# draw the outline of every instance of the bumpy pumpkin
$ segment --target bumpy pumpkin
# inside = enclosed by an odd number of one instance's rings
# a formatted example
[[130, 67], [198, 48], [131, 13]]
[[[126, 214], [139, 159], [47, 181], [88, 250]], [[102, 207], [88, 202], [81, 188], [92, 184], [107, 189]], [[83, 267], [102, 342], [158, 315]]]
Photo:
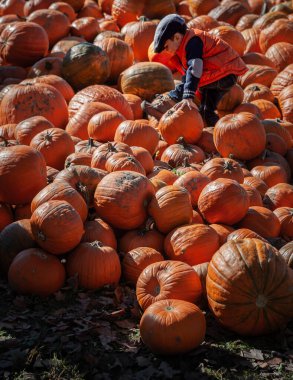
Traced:
[[245, 239], [234, 241], [230, 241], [223, 245], [214, 255], [209, 265], [207, 279], [207, 295], [210, 308], [217, 319], [222, 325], [231, 330], [242, 335], [261, 335], [274, 332], [285, 326], [286, 322], [293, 316], [293, 295], [292, 291], [293, 279], [289, 269], [277, 250], [270, 245], [257, 239]]

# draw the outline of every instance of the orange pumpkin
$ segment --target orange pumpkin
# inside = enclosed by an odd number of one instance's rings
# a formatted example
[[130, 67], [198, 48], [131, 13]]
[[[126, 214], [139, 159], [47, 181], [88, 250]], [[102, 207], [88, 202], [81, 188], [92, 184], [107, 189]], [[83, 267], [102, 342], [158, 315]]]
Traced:
[[112, 111], [104, 111], [97, 113], [91, 117], [88, 123], [88, 133], [89, 137], [98, 141], [101, 142], [113, 141], [117, 127], [126, 119], [118, 112], [114, 110]]
[[87, 242], [91, 243], [95, 241], [99, 241], [105, 245], [111, 247], [115, 250], [117, 250], [117, 241], [113, 230], [112, 229], [106, 222], [99, 218], [97, 218], [93, 220], [87, 220], [84, 224], [84, 234], [82, 238], [81, 242]]
[[210, 178], [212, 181], [219, 178], [228, 178], [238, 181], [236, 182], [243, 183], [244, 177], [241, 166], [239, 165], [237, 161], [231, 159], [223, 158], [213, 158], [205, 163], [201, 169], [200, 172]]
[[291, 184], [285, 183], [280, 183], [276, 185], [267, 190], [264, 196], [264, 202], [265, 206], [270, 208], [271, 210], [275, 210], [276, 208], [283, 207], [288, 207], [292, 208], [293, 206], [293, 187]]
[[288, 238], [292, 238], [293, 236], [293, 208], [285, 207], [281, 207], [274, 210], [274, 214], [276, 215], [280, 222], [281, 226], [281, 235]]

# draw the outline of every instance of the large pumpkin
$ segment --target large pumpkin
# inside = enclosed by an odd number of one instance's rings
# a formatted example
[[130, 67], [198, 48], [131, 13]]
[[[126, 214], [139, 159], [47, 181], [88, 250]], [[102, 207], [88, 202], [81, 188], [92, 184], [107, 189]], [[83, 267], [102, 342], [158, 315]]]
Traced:
[[148, 265], [141, 273], [136, 284], [136, 293], [139, 304], [143, 310], [155, 302], [164, 299], [176, 299], [188, 301], [193, 303], [197, 301], [201, 295], [202, 289], [200, 280], [197, 274], [190, 265], [179, 261], [165, 260]]
[[244, 160], [252, 159], [258, 156], [265, 149], [266, 141], [266, 137], [264, 128], [259, 119], [253, 114], [246, 112], [241, 112], [238, 114], [230, 114], [223, 117], [218, 121], [214, 129], [214, 140], [216, 148], [223, 157], [229, 157], [232, 155], [236, 158]]
[[245, 239], [234, 241], [230, 241], [223, 245], [214, 255], [209, 265], [207, 279], [207, 293], [209, 305], [213, 313], [219, 322], [227, 328], [242, 335], [260, 335], [276, 331], [284, 327], [286, 323], [293, 315], [293, 294], [292, 290], [293, 280], [292, 276], [293, 272], [288, 269], [286, 263], [274, 247], [257, 239]]
[[102, 217], [105, 221], [118, 228], [127, 230], [139, 227], [147, 218], [147, 207], [150, 200], [154, 194], [154, 188], [148, 178], [139, 173], [128, 171], [119, 171], [110, 173], [101, 180], [95, 191], [95, 208], [98, 216]]
[[33, 148], [21, 145], [14, 146], [0, 149], [0, 201], [15, 205], [29, 203], [32, 199], [42, 188], [46, 186], [46, 164], [42, 154]]
[[175, 300], [169, 299], [155, 302], [146, 310], [141, 319], [140, 324], [140, 334], [143, 342], [155, 353], [169, 355], [175, 355], [187, 352], [199, 346], [204, 339], [206, 327], [205, 316], [198, 307], [192, 303], [180, 300]]
[[121, 273], [121, 268], [118, 253], [111, 247], [109, 247], [98, 241], [95, 241], [91, 243], [88, 242], [79, 244], [68, 256], [66, 264], [67, 275], [71, 277], [77, 274], [77, 277], [79, 286], [89, 289], [97, 289], [102, 287], [105, 285], [117, 285], [119, 281]]
[[84, 42], [76, 45], [69, 49], [63, 60], [62, 71], [62, 75], [75, 90], [80, 90], [91, 85], [100, 84], [105, 83], [110, 74], [110, 62], [106, 53], [99, 47], [87, 42]]
[[9, 269], [8, 278], [9, 285], [18, 293], [25, 294], [32, 294], [42, 296], [47, 296], [59, 290], [62, 286], [65, 280], [65, 269], [58, 258], [38, 248], [32, 248], [20, 252], [14, 259]]

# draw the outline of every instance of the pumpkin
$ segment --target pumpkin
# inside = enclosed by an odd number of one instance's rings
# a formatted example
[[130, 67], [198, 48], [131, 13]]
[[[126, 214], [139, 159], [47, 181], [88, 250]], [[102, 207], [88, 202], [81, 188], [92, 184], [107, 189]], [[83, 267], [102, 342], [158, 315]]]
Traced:
[[43, 116], [34, 116], [32, 117], [24, 120], [17, 124], [15, 131], [15, 136], [18, 142], [23, 145], [29, 145], [31, 140], [34, 136], [40, 132], [53, 127], [55, 126]]
[[51, 9], [40, 9], [33, 12], [27, 17], [26, 22], [30, 22], [35, 23], [39, 25], [44, 28], [47, 33], [49, 41], [49, 46], [51, 47], [61, 39], [67, 36], [69, 32], [70, 26], [70, 22], [68, 18], [62, 13], [58, 11]]
[[170, 145], [175, 144], [180, 137], [182, 137], [186, 143], [193, 144], [197, 142], [201, 135], [204, 125], [202, 118], [198, 110], [193, 108], [190, 110], [188, 106], [184, 106], [176, 110], [172, 108], [163, 114], [159, 122], [158, 128], [164, 140]]
[[[15, 22], [7, 25], [1, 34], [0, 45], [0, 57], [6, 64], [15, 65], [23, 67], [27, 67], [33, 64], [40, 59], [47, 55], [49, 47], [49, 41], [47, 33], [42, 27], [35, 23], [29, 22]], [[33, 40], [33, 49], [31, 44]]]
[[271, 101], [264, 99], [257, 99], [250, 102], [253, 104], [257, 106], [260, 110], [262, 117], [262, 119], [277, 118], [281, 117], [281, 114], [279, 110]]
[[264, 196], [264, 204], [272, 210], [275, 210], [276, 208], [283, 207], [288, 207], [292, 208], [293, 206], [293, 186], [289, 184], [285, 183], [280, 183], [276, 185], [267, 190], [267, 191]]
[[43, 188], [33, 199], [31, 203], [31, 209], [32, 213], [42, 204], [51, 200], [58, 200], [67, 202], [77, 211], [81, 218], [83, 222], [86, 220], [88, 212], [86, 203], [80, 194], [71, 186], [66, 182], [58, 181], [50, 184]]
[[143, 118], [143, 112], [141, 106], [142, 100], [139, 96], [132, 94], [123, 94], [124, 97], [130, 105], [133, 112], [134, 120]]
[[106, 53], [100, 48], [90, 43], [85, 42], [76, 45], [69, 49], [63, 60], [62, 69], [62, 75], [75, 90], [80, 90], [91, 85], [103, 83], [107, 80], [110, 74], [110, 61]]
[[282, 18], [274, 21], [271, 25], [266, 28], [261, 30], [259, 41], [260, 47], [262, 52], [265, 53], [270, 46], [274, 45], [274, 43], [285, 42], [292, 43], [293, 35], [293, 22]]
[[35, 135], [30, 142], [30, 146], [41, 152], [45, 160], [47, 165], [57, 169], [58, 170], [62, 170], [64, 167], [65, 160], [68, 155], [74, 152], [74, 144], [70, 136], [67, 132], [62, 129], [58, 128], [50, 128]]
[[250, 185], [248, 184], [244, 183], [240, 185], [245, 189], [249, 200], [249, 206], [263, 206], [263, 204], [262, 197], [260, 193], [257, 189]]
[[287, 87], [284, 88], [280, 93], [278, 99], [282, 114], [284, 120], [288, 122], [293, 122], [293, 108], [292, 104], [293, 92], [293, 84], [292, 84]]
[[99, 19], [103, 17], [102, 11], [101, 10], [97, 3], [93, 1], [85, 1], [83, 7], [79, 10], [77, 18], [89, 17], [93, 17], [97, 19]]
[[48, 166], [46, 167], [47, 171], [47, 184], [48, 184], [52, 183], [55, 179], [56, 177], [59, 172], [57, 169], [52, 168]]
[[65, 269], [58, 258], [38, 248], [31, 248], [20, 252], [14, 259], [9, 269], [8, 276], [8, 282], [12, 289], [21, 294], [30, 294], [42, 296], [47, 296], [56, 292], [63, 286], [65, 279]]
[[94, 43], [95, 45], [100, 47], [103, 51], [105, 51], [108, 56], [110, 64], [110, 73], [108, 79], [108, 81], [112, 83], [116, 83], [119, 77], [120, 73], [125, 70], [133, 64], [134, 57], [132, 49], [126, 42], [120, 39], [116, 38], [107, 38], [99, 42]]
[[82, 237], [84, 231], [83, 228], [83, 223], [77, 211], [66, 201], [50, 200], [38, 206], [31, 216], [31, 226], [34, 237], [39, 246], [45, 250], [53, 254], [58, 255], [68, 252], [78, 245]]
[[152, 248], [159, 252], [163, 252], [164, 248], [164, 235], [157, 231], [154, 225], [155, 224], [148, 219], [143, 226], [138, 229], [131, 230], [126, 232], [122, 237], [119, 242], [119, 250], [125, 253], [130, 251], [139, 247], [145, 247]]
[[280, 72], [278, 74], [272, 82], [271, 85], [270, 89], [274, 96], [278, 97], [282, 90], [293, 83], [293, 63], [287, 66]]
[[156, 62], [140, 62], [131, 66], [125, 70], [120, 74], [118, 82], [119, 90], [123, 93], [128, 93], [136, 95], [143, 99], [152, 100], [156, 94], [160, 94], [174, 89], [174, 82], [171, 70], [167, 67], [160, 63]]
[[230, 1], [223, 4], [222, 3], [211, 10], [208, 14], [208, 15], [212, 17], [218, 21], [223, 21], [232, 25], [235, 26], [239, 20], [242, 16], [248, 13], [248, 9], [241, 3], [237, 1]]
[[117, 250], [117, 241], [113, 229], [104, 221], [100, 218], [97, 218], [93, 220], [87, 220], [84, 224], [84, 233], [81, 242], [86, 242], [91, 243], [95, 241], [100, 241], [103, 245], [111, 247], [115, 250]]
[[291, 171], [288, 163], [284, 157], [277, 153], [267, 150], [265, 150], [262, 154], [262, 155], [248, 162], [247, 165], [250, 170], [254, 167], [256, 166], [263, 165], [266, 163], [275, 163], [283, 167], [285, 170], [287, 174], [287, 180], [288, 182], [291, 177]]
[[154, 162], [152, 158], [151, 153], [146, 149], [142, 147], [136, 146], [131, 146], [131, 150], [133, 154], [133, 155], [140, 163], [144, 169], [147, 175], [150, 171], [151, 173], [154, 167]]
[[200, 172], [210, 178], [212, 181], [219, 178], [228, 178], [238, 181], [236, 182], [243, 183], [244, 177], [241, 166], [239, 165], [237, 161], [231, 159], [223, 158], [213, 158], [205, 163], [201, 169]]
[[219, 246], [223, 245], [227, 240], [227, 238], [231, 232], [235, 231], [233, 230], [235, 229], [230, 226], [229, 226], [222, 224], [211, 224], [208, 226], [217, 232], [219, 239]]
[[72, 6], [69, 4], [65, 2], [58, 1], [51, 4], [48, 9], [52, 9], [58, 11], [62, 13], [67, 17], [68, 17], [69, 21], [72, 22], [76, 19], [76, 14]]
[[88, 123], [88, 134], [90, 138], [95, 139], [101, 142], [113, 141], [115, 134], [116, 130], [120, 123], [126, 119], [118, 112], [113, 110], [114, 111], [103, 111], [92, 116]]
[[213, 255], [219, 247], [219, 237], [216, 231], [212, 228], [203, 224], [193, 224], [191, 225], [178, 227], [171, 231], [166, 237], [164, 243], [164, 249], [166, 254], [169, 259], [182, 261], [192, 266], [195, 265], [210, 261]]
[[25, 219], [30, 219], [31, 215], [32, 215], [31, 208], [31, 204], [29, 203], [22, 205], [17, 205], [15, 206], [13, 211], [14, 213], [14, 221]]
[[211, 10], [220, 5], [220, 4], [219, 0], [208, 0], [210, 1], [202, 0], [191, 0], [193, 1], [188, 1], [188, 3], [191, 15], [194, 17], [202, 15], [207, 15]]
[[128, 120], [133, 120], [133, 114], [130, 106], [126, 100], [120, 92], [116, 89], [101, 85], [92, 85], [94, 86], [89, 86], [78, 92], [75, 95], [71, 100], [68, 107], [70, 119], [80, 109], [82, 105], [93, 102], [100, 102], [105, 103], [110, 106], [114, 108], [124, 116]]
[[265, 242], [267, 242], [267, 240], [257, 233], [247, 228], [238, 228], [230, 233], [227, 237], [227, 241], [234, 240], [239, 240], [247, 238], [253, 238], [261, 240]]
[[[28, 73], [27, 78], [33, 78], [38, 77], [43, 75], [47, 75], [54, 74], [61, 77], [62, 59], [59, 57], [49, 57], [49, 56], [39, 60], [32, 66], [31, 67]], [[33, 82], [29, 80], [22, 81], [22, 83], [23, 84], [33, 83]]]
[[29, 203], [32, 199], [42, 188], [46, 186], [46, 164], [42, 155], [36, 150], [30, 147], [21, 145], [14, 146], [0, 149], [0, 201], [15, 205]]
[[53, 46], [51, 50], [51, 54], [62, 54], [63, 58], [64, 58], [65, 55], [70, 48], [78, 44], [86, 41], [84, 38], [75, 36], [69, 36], [64, 38], [59, 41]]
[[287, 264], [292, 270], [293, 268], [293, 242], [291, 241], [283, 246], [279, 251], [282, 256]]
[[8, 225], [12, 223], [14, 220], [11, 208], [9, 205], [2, 203], [0, 203], [0, 232]]
[[281, 236], [287, 237], [288, 238], [292, 238], [293, 236], [293, 208], [285, 207], [282, 207], [278, 208], [273, 211], [279, 220], [281, 225]]
[[81, 140], [80, 138], [73, 136], [71, 136], [73, 141], [75, 142], [75, 152], [78, 153], [87, 153], [91, 155], [91, 157], [96, 149], [97, 148], [103, 144], [101, 143], [100, 143], [90, 138], [87, 140]]
[[119, 257], [116, 251], [111, 247], [106, 246], [102, 243], [98, 241], [90, 242], [92, 243], [87, 242], [79, 244], [68, 256], [66, 263], [66, 271], [68, 276], [71, 277], [77, 274], [78, 286], [88, 289], [99, 289], [106, 285], [112, 285], [116, 286], [118, 284], [121, 274], [121, 267]]
[[258, 15], [252, 13], [248, 13], [250, 14], [243, 15], [238, 21], [235, 27], [236, 27], [237, 30], [241, 32], [245, 30], [253, 27], [254, 22], [258, 19]]
[[148, 207], [148, 212], [150, 216], [154, 219], [156, 226], [159, 231], [163, 233], [167, 233], [176, 227], [185, 224], [190, 224], [192, 217], [192, 207], [189, 194], [185, 188], [179, 186], [169, 185], [158, 190], [151, 200]]
[[267, 185], [269, 188], [279, 183], [283, 183], [287, 182], [287, 175], [285, 169], [280, 165], [273, 163], [267, 162], [260, 166], [256, 166], [251, 169], [251, 173], [254, 177], [262, 179]]
[[29, 0], [25, 2], [24, 9], [24, 16], [27, 16], [34, 11], [40, 9], [44, 9], [49, 7], [53, 1], [51, 0]]
[[59, 172], [54, 181], [63, 181], [67, 182], [82, 195], [88, 207], [92, 207], [94, 202], [94, 193], [97, 185], [101, 180], [108, 173], [104, 171], [83, 165], [73, 165], [68, 168], [63, 170]]
[[270, 150], [279, 154], [283, 156], [286, 154], [287, 150], [286, 141], [285, 143], [284, 139], [277, 134], [273, 133], [267, 133], [267, 136], [266, 149]]
[[137, 281], [136, 288], [136, 294], [138, 302], [141, 308], [145, 310], [152, 304], [158, 301], [166, 299], [175, 299], [187, 301], [194, 303], [198, 300], [202, 293], [202, 289], [200, 280], [198, 276], [191, 266], [185, 263], [179, 261], [165, 260], [148, 265], [141, 273]]
[[[268, 66], [274, 68], [272, 69], [276, 69], [276, 68], [273, 62], [267, 57], [263, 54], [258, 52], [253, 51], [249, 51], [241, 57], [243, 61], [247, 64], [253, 65]], [[256, 82], [258, 85], [260, 84]]]
[[260, 30], [253, 27], [243, 30], [242, 33], [242, 34], [246, 42], [246, 46], [245, 53], [253, 52], [253, 53], [257, 52], [257, 53], [261, 51], [260, 49], [259, 42]]
[[219, 26], [210, 30], [209, 33], [210, 34], [215, 37], [222, 39], [224, 41], [230, 46], [238, 53], [240, 57], [244, 54], [246, 47], [246, 42], [243, 36], [240, 31], [236, 30], [234, 27], [225, 25], [223, 26]]
[[255, 22], [253, 26], [255, 28], [260, 30], [264, 30], [277, 20], [280, 19], [285, 19], [286, 17], [286, 15], [282, 12], [267, 12], [269, 13], [262, 14]]
[[191, 171], [179, 176], [179, 178], [174, 182], [174, 186], [180, 186], [186, 189], [189, 193], [191, 201], [192, 207], [193, 207], [197, 206], [199, 195], [200, 197], [201, 192], [207, 184], [211, 182], [211, 180], [206, 174], [198, 172], [199, 171]]
[[142, 174], [130, 171], [119, 171], [110, 173], [102, 179], [96, 188], [94, 198], [95, 196], [95, 208], [98, 215], [108, 223], [115, 227], [125, 230], [127, 230], [139, 227], [147, 218], [147, 207], [149, 202], [154, 194], [154, 189], [150, 181]]
[[284, 327], [286, 323], [292, 316], [292, 275], [277, 250], [270, 245], [257, 239], [244, 239], [242, 240], [230, 241], [223, 245], [214, 255], [209, 265], [206, 283], [207, 287], [207, 295], [210, 308], [217, 320], [225, 327], [241, 335], [261, 335], [274, 332]]
[[[224, 157], [230, 157], [230, 155], [241, 160], [248, 160], [257, 157], [264, 150], [266, 142], [266, 137], [264, 128], [259, 119], [254, 115], [247, 112], [241, 112], [238, 114], [232, 114], [222, 117], [216, 124], [214, 131], [214, 139], [215, 145], [219, 153]], [[252, 140], [254, 144], [250, 144]]]
[[233, 225], [242, 219], [247, 212], [249, 205], [249, 201], [246, 192], [239, 183], [234, 180], [225, 178], [221, 178], [211, 182], [205, 186], [200, 195], [198, 201], [198, 207], [200, 212], [204, 218], [206, 220], [210, 223], [221, 223], [229, 225]]
[[114, 154], [119, 152], [123, 152], [132, 155], [132, 151], [128, 145], [121, 142], [116, 142], [111, 143], [109, 142], [101, 145], [94, 151], [91, 163], [92, 168], [97, 168], [102, 170], [106, 170], [106, 163], [109, 158]]
[[260, 99], [264, 99], [270, 101], [270, 102], [274, 102], [274, 96], [268, 87], [265, 86], [257, 83], [253, 83], [244, 88], [244, 102], [248, 102]]
[[247, 228], [257, 233], [265, 238], [273, 238], [279, 236], [280, 230], [280, 223], [276, 215], [270, 210], [264, 207], [256, 206], [251, 206], [242, 220], [238, 224], [240, 228]]
[[165, 184], [170, 185], [172, 185], [177, 179], [178, 177], [179, 176], [172, 171], [171, 171], [169, 167], [165, 169], [166, 168], [161, 168], [155, 165], [151, 173], [148, 174], [147, 177], [152, 180], [154, 179], [155, 180], [163, 181]]
[[190, 164], [194, 163], [198, 163], [202, 162], [205, 158], [205, 154], [203, 150], [199, 146], [191, 144], [187, 144], [183, 139], [179, 139], [177, 144], [173, 144], [166, 148], [161, 156], [161, 160], [169, 165], [174, 168], [181, 166], [186, 163]]
[[276, 76], [277, 76], [278, 72], [277, 70], [271, 67], [253, 64], [247, 64], [248, 70], [246, 73], [239, 77], [238, 78], [238, 83], [243, 89], [249, 85], [253, 83], [258, 83], [266, 86], [269, 87]]
[[9, 15], [14, 14], [20, 16], [18, 17], [23, 17], [24, 15], [24, 9], [25, 1], [23, 0], [9, 0], [2, 3], [1, 2], [0, 9], [0, 14], [3, 15]]
[[255, 189], [259, 192], [261, 196], [264, 196], [266, 192], [268, 189], [268, 187], [264, 181], [259, 178], [258, 178], [251, 176], [247, 176], [249, 177], [245, 177], [244, 180], [243, 184], [250, 186]]
[[138, 278], [141, 273], [147, 266], [156, 262], [163, 261], [164, 259], [161, 253], [152, 248], [148, 247], [138, 247], [130, 251], [126, 252], [123, 258], [122, 265], [122, 269], [123, 275], [126, 281], [132, 285], [136, 285]]
[[41, 83], [34, 84], [19, 84], [12, 87], [3, 97], [0, 107], [0, 124], [14, 123], [18, 123], [32, 116], [43, 116], [53, 124], [57, 128], [65, 128], [68, 120], [68, 113], [66, 101], [59, 91], [49, 85]]
[[92, 154], [84, 152], [75, 152], [77, 153], [73, 153], [68, 156], [67, 157], [65, 161], [64, 166], [66, 168], [70, 167], [72, 165], [84, 165], [89, 166], [91, 165], [92, 155]]
[[217, 109], [221, 111], [231, 111], [236, 107], [241, 104], [244, 98], [244, 93], [242, 87], [237, 84], [235, 84], [224, 95], [219, 102], [217, 106]]
[[108, 158], [105, 164], [105, 167], [108, 172], [121, 171], [132, 171], [140, 173], [144, 175], [146, 174], [144, 169], [142, 165], [140, 163], [133, 155], [129, 155], [128, 153], [124, 152], [117, 152], [119, 153], [115, 153]]
[[278, 42], [269, 47], [265, 54], [270, 60], [274, 62], [275, 66], [279, 72], [285, 69], [288, 65], [293, 63], [292, 59], [293, 55], [293, 48], [292, 43], [286, 42]]
[[72, 22], [70, 29], [70, 31], [71, 35], [75, 36], [82, 37], [88, 42], [92, 42], [96, 36], [100, 31], [100, 28], [98, 20], [94, 17], [81, 17], [83, 18], [79, 18]]
[[189, 302], [178, 300], [167, 299], [155, 302], [145, 311], [140, 321], [140, 335], [143, 342], [154, 353], [166, 355], [178, 355], [192, 350], [198, 347], [204, 340], [206, 328], [205, 316], [197, 306]]

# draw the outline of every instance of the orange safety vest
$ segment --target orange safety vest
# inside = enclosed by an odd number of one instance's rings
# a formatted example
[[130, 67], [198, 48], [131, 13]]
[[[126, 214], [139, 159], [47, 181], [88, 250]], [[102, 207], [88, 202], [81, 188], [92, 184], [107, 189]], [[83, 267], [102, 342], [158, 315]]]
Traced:
[[203, 43], [203, 72], [199, 82], [199, 87], [201, 87], [218, 80], [230, 74], [242, 75], [249, 70], [237, 52], [228, 45], [225, 41], [206, 32], [198, 29], [188, 29], [176, 53], [170, 60], [167, 66], [175, 66], [178, 71], [183, 75], [184, 75], [188, 67], [186, 56], [186, 46], [188, 42], [192, 37], [196, 36], [200, 37]]

